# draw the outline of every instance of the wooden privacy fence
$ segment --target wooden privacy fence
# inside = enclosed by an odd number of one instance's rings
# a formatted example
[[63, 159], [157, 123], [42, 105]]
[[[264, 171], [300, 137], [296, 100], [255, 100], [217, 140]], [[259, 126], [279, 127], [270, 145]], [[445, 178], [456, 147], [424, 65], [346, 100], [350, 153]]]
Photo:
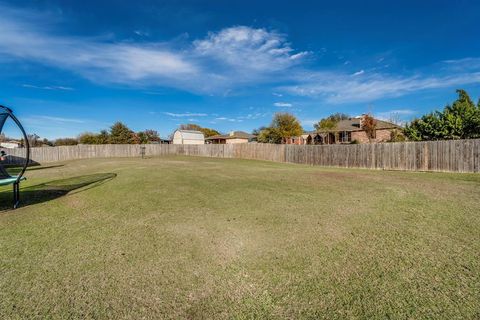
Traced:
[[[173, 145], [159, 144], [137, 145], [86, 145], [32, 148], [31, 153], [31, 160], [39, 164], [78, 159], [120, 157], [141, 157], [141, 147], [145, 147], [145, 156], [180, 155], [227, 158], [252, 159], [292, 163], [353, 168], [362, 168], [396, 170], [425, 171], [474, 172], [480, 172], [480, 139], [474, 140], [461, 140], [389, 143], [348, 145], [296, 145], [250, 144], [206, 145]], [[25, 149], [8, 149], [7, 164], [21, 164], [25, 155]]]

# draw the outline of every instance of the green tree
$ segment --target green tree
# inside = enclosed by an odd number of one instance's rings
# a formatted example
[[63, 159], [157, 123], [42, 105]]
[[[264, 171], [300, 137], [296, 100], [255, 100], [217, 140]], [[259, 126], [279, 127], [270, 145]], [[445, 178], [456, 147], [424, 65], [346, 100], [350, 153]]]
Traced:
[[63, 146], [76, 145], [78, 144], [78, 140], [74, 138], [59, 138], [55, 140], [54, 143], [55, 146]]
[[139, 140], [140, 145], [141, 144], [147, 144], [149, 142], [148, 139], [148, 138], [145, 132], [143, 131], [139, 131], [141, 132], [136, 133], [137, 136]]
[[264, 126], [262, 126], [258, 128], [252, 130], [252, 135], [259, 136], [261, 132], [262, 131], [266, 129], [266, 127]]
[[131, 130], [124, 124], [120, 122], [116, 122], [110, 129], [110, 143], [115, 144], [131, 144], [135, 142], [135, 139], [134, 132]]
[[97, 144], [97, 135], [93, 133], [88, 132], [84, 132], [86, 133], [83, 133], [78, 136], [78, 140], [80, 144]]
[[199, 131], [203, 133], [205, 137], [208, 137], [221, 134], [217, 130], [209, 128], [204, 128], [196, 124], [183, 124], [179, 126], [180, 131], [181, 130], [190, 130]]
[[348, 119], [351, 117], [347, 114], [341, 113], [336, 113], [322, 119], [317, 123], [313, 125], [317, 131], [334, 130], [336, 127], [339, 121]]
[[189, 123], [191, 124], [181, 124], [179, 127], [180, 130], [189, 130], [200, 131], [200, 130], [202, 127], [196, 124], [195, 124]]
[[293, 115], [289, 113], [276, 113], [272, 121], [270, 128], [270, 133], [281, 138], [281, 142], [285, 143], [287, 138], [303, 135], [303, 129], [300, 123], [297, 118]]
[[209, 137], [213, 136], [221, 134], [220, 133], [220, 132], [214, 129], [208, 128], [201, 128], [200, 132], [204, 133], [204, 134], [205, 137]]
[[99, 134], [96, 137], [96, 143], [99, 144], [106, 144], [110, 143], [110, 136], [107, 130], [101, 130]]
[[406, 136], [411, 140], [417, 141], [426, 140], [453, 139], [457, 139], [480, 138], [480, 101], [476, 107], [465, 90], [457, 90], [458, 96], [457, 100], [452, 105], [448, 105], [441, 111], [436, 111], [425, 115], [418, 119], [414, 119], [411, 123], [406, 125], [405, 132]]
[[264, 127], [260, 129], [259, 130], [257, 134], [256, 132], [257, 138], [257, 142], [262, 143], [275, 143], [277, 144], [282, 143], [282, 138], [279, 134], [278, 131], [274, 128], [268, 127]]
[[46, 138], [44, 138], [41, 142], [42, 146], [54, 146], [54, 143]]
[[149, 142], [159, 142], [161, 141], [160, 136], [156, 130], [154, 130], [148, 129], [144, 131], [145, 134], [147, 138], [148, 143]]
[[402, 131], [397, 129], [393, 129], [390, 133], [390, 138], [389, 142], [402, 142], [406, 140], [405, 136]]
[[157, 131], [153, 130], [144, 130], [146, 131], [141, 131], [136, 134], [138, 138], [139, 142], [137, 143], [145, 144], [153, 142], [160, 142], [160, 137]]

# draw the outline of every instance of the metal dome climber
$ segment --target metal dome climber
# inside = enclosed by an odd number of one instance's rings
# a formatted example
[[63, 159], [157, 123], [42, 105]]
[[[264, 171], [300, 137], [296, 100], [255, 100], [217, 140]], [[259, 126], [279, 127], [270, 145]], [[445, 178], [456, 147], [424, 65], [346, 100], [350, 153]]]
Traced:
[[29, 143], [28, 138], [24, 129], [20, 122], [13, 113], [14, 112], [10, 109], [1, 105], [0, 106], [0, 134], [1, 134], [5, 123], [8, 118], [11, 118], [18, 127], [22, 133], [24, 139], [26, 150], [25, 162], [22, 169], [18, 175], [14, 176], [10, 175], [5, 169], [0, 162], [0, 186], [12, 184], [13, 186], [13, 208], [17, 208], [19, 203], [20, 197], [19, 185], [21, 181], [27, 179], [23, 176], [25, 172], [30, 161], [30, 147]]

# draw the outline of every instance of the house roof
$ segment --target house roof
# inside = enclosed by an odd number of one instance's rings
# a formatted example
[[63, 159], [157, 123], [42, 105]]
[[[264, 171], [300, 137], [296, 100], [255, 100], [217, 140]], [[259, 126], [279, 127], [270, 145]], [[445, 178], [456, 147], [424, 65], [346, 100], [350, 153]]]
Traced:
[[[360, 117], [356, 118], [351, 118], [344, 120], [340, 120], [337, 124], [335, 128], [330, 130], [319, 130], [316, 132], [334, 132], [345, 131], [349, 132], [354, 131], [363, 131], [360, 124], [361, 118]], [[401, 127], [392, 123], [381, 120], [376, 119], [376, 130], [383, 129], [400, 129]], [[310, 133], [316, 133], [315, 132]]]
[[210, 140], [223, 139], [250, 139], [255, 138], [255, 135], [250, 134], [242, 131], [233, 131], [228, 134], [222, 135], [217, 135], [206, 138], [206, 139]]

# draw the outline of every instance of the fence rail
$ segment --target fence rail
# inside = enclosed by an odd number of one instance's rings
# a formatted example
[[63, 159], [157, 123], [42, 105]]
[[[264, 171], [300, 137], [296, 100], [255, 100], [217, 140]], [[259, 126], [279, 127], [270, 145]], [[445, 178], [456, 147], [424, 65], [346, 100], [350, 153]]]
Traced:
[[[159, 144], [137, 145], [86, 145], [32, 148], [31, 153], [32, 162], [45, 163], [79, 159], [121, 157], [141, 157], [141, 147], [145, 147], [145, 156], [180, 155], [227, 158], [252, 159], [325, 166], [395, 170], [424, 171], [468, 172], [480, 172], [480, 139], [474, 140], [461, 140], [414, 142], [370, 144], [346, 145], [296, 145], [250, 144], [206, 145], [169, 145]], [[24, 163], [25, 149], [8, 149], [7, 164], [19, 164]]]

